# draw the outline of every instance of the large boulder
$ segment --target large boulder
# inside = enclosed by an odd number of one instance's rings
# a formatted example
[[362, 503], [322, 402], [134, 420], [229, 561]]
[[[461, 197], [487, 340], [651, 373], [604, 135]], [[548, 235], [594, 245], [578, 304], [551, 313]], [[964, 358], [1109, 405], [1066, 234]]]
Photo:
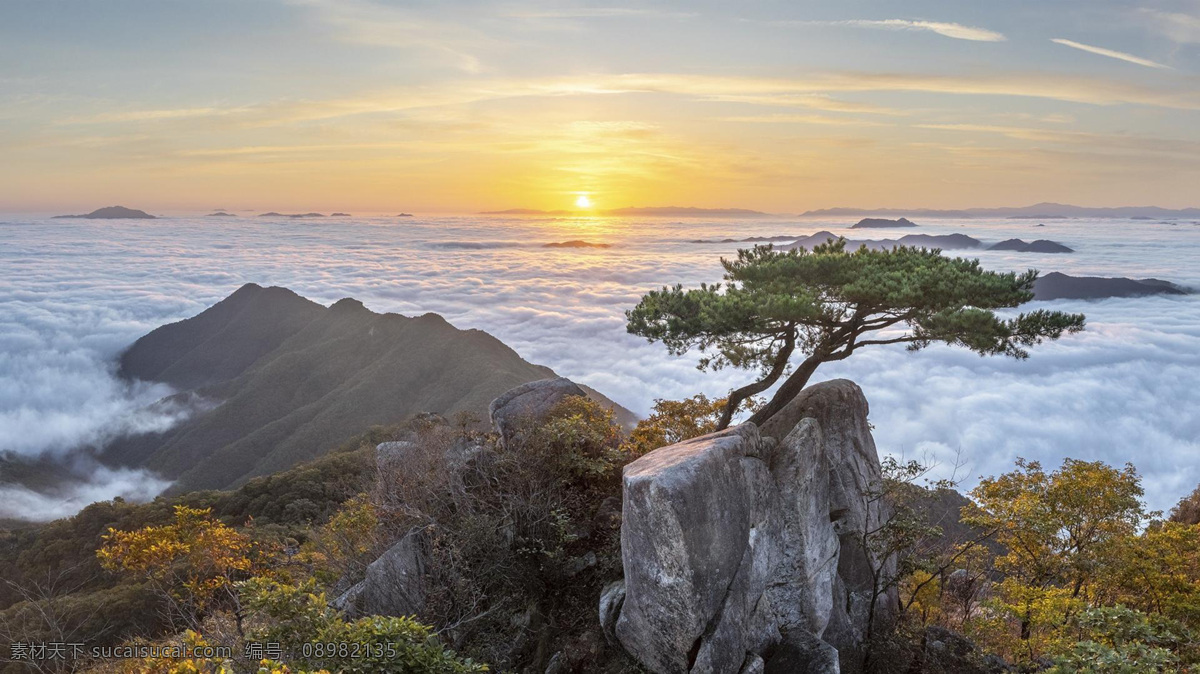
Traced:
[[876, 577], [894, 572], [895, 559], [878, 559], [867, 548], [864, 532], [876, 529], [890, 515], [878, 496], [881, 480], [880, 466], [867, 421], [868, 407], [860, 389], [850, 381], [836, 381], [812, 386], [759, 428], [749, 423], [654, 451], [625, 467], [621, 540], [624, 572], [624, 600], [617, 607], [610, 597], [603, 610], [610, 622], [616, 611], [615, 634], [625, 649], [650, 670], [659, 674], [735, 674], [761, 660], [768, 671], [858, 672], [869, 621], [886, 622], [888, 599], [875, 589]]
[[558, 377], [529, 382], [513, 388], [492, 401], [489, 408], [489, 415], [493, 425], [503, 441], [507, 442], [526, 425], [544, 419], [555, 406], [568, 396], [587, 396], [585, 391], [569, 379]]
[[930, 674], [1003, 674], [1017, 669], [993, 654], [985, 654], [978, 650], [974, 643], [962, 635], [940, 626], [929, 626], [924, 633], [918, 662], [912, 664], [911, 669]]
[[[832, 380], [808, 387], [761, 425], [762, 436], [784, 438], [796, 431], [805, 420], [814, 420], [822, 433], [822, 455], [827, 462], [830, 477], [828, 499], [830, 518], [838, 539], [837, 574], [834, 579], [833, 608], [822, 638], [839, 650], [843, 674], [860, 671], [868, 621], [885, 624], [890, 619], [891, 597], [876, 597], [876, 576], [893, 577], [896, 572], [895, 559], [878, 560], [868, 552], [862, 532], [875, 530], [890, 517], [890, 508], [880, 496], [881, 467], [868, 420], [869, 406], [860, 388], [850, 380]], [[875, 614], [871, 615], [873, 598]]]
[[779, 520], [771, 498], [772, 481], [756, 427], [747, 424], [653, 451], [625, 467], [623, 479], [624, 494], [621, 539], [626, 594], [615, 629], [621, 644], [648, 669], [664, 674], [692, 672], [738, 672], [750, 651], [764, 650], [777, 636], [758, 599], [765, 592], [776, 564], [773, 544], [778, 537]]
[[410, 532], [367, 567], [364, 579], [352, 587], [332, 602], [333, 606], [352, 617], [367, 615], [381, 615], [402, 617], [416, 615], [425, 607], [425, 576], [429, 562], [430, 553], [427, 538], [423, 530], [417, 529]]
[[408, 440], [381, 442], [376, 447], [376, 466], [379, 471], [384, 472], [398, 467], [402, 467], [416, 448], [416, 443]]

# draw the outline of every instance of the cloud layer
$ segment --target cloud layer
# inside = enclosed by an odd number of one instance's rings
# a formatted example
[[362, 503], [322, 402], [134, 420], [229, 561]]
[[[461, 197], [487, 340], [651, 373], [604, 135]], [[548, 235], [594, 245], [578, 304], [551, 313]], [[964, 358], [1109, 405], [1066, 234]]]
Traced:
[[[120, 385], [112, 378], [111, 359], [134, 338], [160, 324], [194, 315], [248, 281], [285, 286], [326, 304], [351, 295], [375, 311], [439, 312], [458, 327], [485, 329], [516, 349], [522, 356], [596, 388], [641, 414], [658, 398], [678, 399], [701, 391], [717, 396], [747, 380], [742, 372], [700, 373], [693, 357], [671, 358], [663, 348], [624, 333], [624, 314], [646, 290], [678, 282], [691, 285], [720, 278], [719, 256], [732, 254], [735, 245], [694, 245], [686, 241], [845, 230], [848, 222], [779, 220], [693, 222], [625, 219], [495, 218], [471, 217], [294, 221], [260, 218], [159, 220], [152, 223], [0, 220], [0, 263], [9, 282], [1, 290], [0, 416], [7, 448], [29, 454], [90, 444], [121, 428], [169, 425], [178, 409], [147, 416], [137, 410], [165, 392], [157, 387]], [[1055, 464], [1064, 457], [1134, 463], [1144, 472], [1151, 506], [1164, 509], [1200, 482], [1194, 457], [1200, 448], [1200, 394], [1194, 375], [1200, 363], [1200, 296], [1060, 304], [1055, 307], [1089, 314], [1088, 332], [1039, 349], [1025, 362], [980, 357], [951, 348], [866, 350], [818, 372], [819, 378], [850, 377], [864, 386], [880, 450], [952, 464], [960, 451], [969, 477], [1006, 471], [1018, 455]], [[1057, 239], [1079, 252], [1063, 256], [979, 252], [986, 267], [1164, 278], [1200, 287], [1200, 226], [1191, 223], [1048, 221], [1043, 229], [1028, 221], [920, 223], [928, 234], [964, 232], [988, 242], [1015, 237]], [[612, 244], [609, 249], [544, 249], [539, 244], [575, 239]], [[134, 488], [110, 475], [83, 499]], [[21, 431], [7, 432], [15, 419]]]
[[110, 499], [119, 496], [133, 502], [142, 502], [150, 500], [169, 486], [170, 482], [156, 477], [145, 471], [129, 469], [118, 469], [96, 466], [86, 481], [69, 484], [51, 493], [41, 493], [23, 487], [11, 485], [0, 485], [0, 517], [32, 521], [44, 521], [71, 516], [91, 503]]

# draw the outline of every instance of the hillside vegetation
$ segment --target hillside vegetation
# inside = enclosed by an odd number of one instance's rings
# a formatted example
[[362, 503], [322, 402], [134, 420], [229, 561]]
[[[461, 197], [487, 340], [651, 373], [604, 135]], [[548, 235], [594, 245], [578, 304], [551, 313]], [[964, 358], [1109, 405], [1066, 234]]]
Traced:
[[[229, 646], [232, 659], [148, 659], [84, 663], [98, 672], [406, 671], [640, 672], [640, 668], [599, 628], [596, 600], [620, 573], [620, 478], [621, 466], [655, 448], [715, 430], [726, 402], [698, 398], [659, 402], [655, 412], [626, 437], [603, 405], [571, 397], [505, 444], [495, 435], [430, 415], [354, 437], [328, 456], [226, 492], [199, 492], [142, 505], [97, 503], [70, 519], [5, 533], [0, 553], [6, 585], [0, 622], [8, 641], [84, 641], [95, 644], [200, 644]], [[885, 496], [894, 509], [873, 544], [900, 553], [894, 578], [896, 622], [872, 639], [871, 672], [962, 672], [1023, 671], [1144, 673], [1187, 670], [1200, 661], [1196, 636], [1200, 619], [1200, 528], [1193, 494], [1165, 522], [1143, 509], [1140, 478], [1133, 468], [1069, 460], [1055, 471], [1022, 461], [1008, 474], [986, 479], [964, 499], [942, 483], [922, 485], [923, 466], [885, 461]], [[413, 619], [359, 613], [338, 596], [362, 579], [371, 561], [414, 532], [429, 538], [425, 600]], [[313, 643], [348, 639], [371, 646], [368, 659], [312, 649]], [[282, 661], [241, 657], [259, 641], [285, 645]], [[392, 464], [376, 443], [399, 440], [404, 462]], [[25, 671], [18, 661], [4, 671]]]

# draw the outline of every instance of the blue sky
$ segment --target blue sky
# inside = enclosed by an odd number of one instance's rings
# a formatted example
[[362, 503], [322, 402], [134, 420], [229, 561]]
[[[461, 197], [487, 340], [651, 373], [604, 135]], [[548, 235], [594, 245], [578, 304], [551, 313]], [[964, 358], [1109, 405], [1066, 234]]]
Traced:
[[789, 211], [837, 205], [962, 207], [1056, 200], [1098, 205], [1200, 204], [1200, 2], [717, 2], [661, 3], [406, 2], [310, 0], [39, 2], [0, 1], [0, 210], [60, 210], [120, 202], [159, 209], [260, 208], [463, 211], [514, 206], [565, 207], [582, 191], [601, 207], [679, 203]]

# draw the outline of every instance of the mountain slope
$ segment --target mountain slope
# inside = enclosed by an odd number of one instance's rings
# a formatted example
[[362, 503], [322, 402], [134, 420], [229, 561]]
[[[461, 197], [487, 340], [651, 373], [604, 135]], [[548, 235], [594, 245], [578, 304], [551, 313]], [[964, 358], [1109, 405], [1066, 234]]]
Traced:
[[[280, 288], [264, 288], [251, 284], [195, 317], [157, 329], [139, 340], [120, 359], [125, 376], [164, 381], [213, 404], [167, 433], [121, 439], [105, 450], [107, 460], [145, 467], [177, 481], [171, 491], [237, 486], [252, 477], [285, 469], [326, 452], [347, 437], [374, 425], [398, 423], [420, 412], [471, 413], [485, 420], [489, 401], [518, 384], [554, 376], [551, 369], [529, 363], [485, 331], [457, 329], [435, 313], [416, 317], [373, 313], [356, 300], [344, 299], [327, 308]], [[633, 415], [616, 406], [623, 421]]]

